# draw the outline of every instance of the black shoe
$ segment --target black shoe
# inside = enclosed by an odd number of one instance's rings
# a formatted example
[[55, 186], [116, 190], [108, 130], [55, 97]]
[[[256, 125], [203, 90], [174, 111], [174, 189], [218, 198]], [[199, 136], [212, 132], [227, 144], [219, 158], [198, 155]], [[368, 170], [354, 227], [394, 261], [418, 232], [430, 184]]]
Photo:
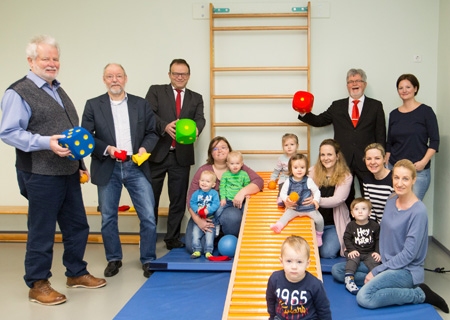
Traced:
[[173, 240], [168, 240], [164, 242], [166, 242], [166, 246], [168, 250], [171, 250], [175, 248], [184, 248], [185, 246], [185, 244], [179, 240], [177, 239]]
[[111, 277], [115, 275], [119, 272], [119, 268], [122, 266], [122, 262], [119, 260], [117, 261], [110, 261], [105, 269], [104, 274], [105, 277]]
[[144, 277], [148, 278], [155, 272], [152, 270], [150, 270], [150, 263], [146, 263], [142, 265], [142, 269], [145, 271], [143, 273]]

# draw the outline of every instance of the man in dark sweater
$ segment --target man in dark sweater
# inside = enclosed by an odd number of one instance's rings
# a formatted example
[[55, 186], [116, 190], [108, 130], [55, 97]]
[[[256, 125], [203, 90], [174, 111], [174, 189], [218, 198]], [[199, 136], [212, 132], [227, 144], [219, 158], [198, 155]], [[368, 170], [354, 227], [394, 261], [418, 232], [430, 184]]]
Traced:
[[89, 231], [80, 185], [80, 176], [88, 173], [82, 160], [69, 160], [70, 150], [59, 145], [58, 140], [64, 137], [61, 132], [79, 125], [79, 121], [75, 107], [56, 79], [60, 67], [59, 56], [59, 47], [55, 40], [48, 36], [39, 36], [32, 39], [27, 48], [27, 59], [31, 70], [27, 75], [10, 86], [6, 91], [1, 103], [3, 114], [0, 126], [0, 138], [6, 143], [16, 148], [16, 170], [20, 192], [28, 201], [28, 234], [25, 261], [25, 282], [30, 287], [29, 296], [30, 301], [46, 305], [55, 305], [63, 303], [67, 300], [65, 296], [52, 288], [48, 279], [52, 276], [50, 269], [52, 264], [54, 239], [57, 222], [62, 233], [64, 246], [63, 263], [66, 268], [67, 287], [98, 288], [105, 286], [107, 281], [90, 275], [87, 269], [87, 263], [83, 260]]

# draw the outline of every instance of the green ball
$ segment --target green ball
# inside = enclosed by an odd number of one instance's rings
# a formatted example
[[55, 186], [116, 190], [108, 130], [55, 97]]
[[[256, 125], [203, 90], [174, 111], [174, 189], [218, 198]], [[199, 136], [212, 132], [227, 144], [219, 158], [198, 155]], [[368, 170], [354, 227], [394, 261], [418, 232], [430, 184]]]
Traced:
[[179, 119], [176, 123], [176, 139], [177, 143], [182, 144], [191, 144], [195, 142], [196, 138], [196, 124], [193, 120], [189, 119], [185, 118], [187, 119]]

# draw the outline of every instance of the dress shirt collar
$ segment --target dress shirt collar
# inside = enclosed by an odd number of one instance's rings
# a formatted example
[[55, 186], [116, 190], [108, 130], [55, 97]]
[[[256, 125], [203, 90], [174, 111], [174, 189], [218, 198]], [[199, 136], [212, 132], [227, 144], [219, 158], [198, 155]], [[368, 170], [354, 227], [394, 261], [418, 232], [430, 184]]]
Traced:
[[[30, 70], [27, 75], [27, 79], [28, 78], [34, 82], [39, 88], [41, 88], [46, 85], [46, 86], [50, 87], [50, 85], [43, 79]], [[55, 90], [59, 88], [60, 84], [60, 82], [55, 79], [52, 83]]]
[[117, 106], [123, 104], [123, 103], [128, 101], [128, 97], [126, 93], [125, 94], [125, 95], [123, 99], [119, 101], [117, 100], [112, 100], [110, 97], [110, 101], [111, 105]]
[[359, 100], [358, 106], [362, 106], [364, 102], [365, 98], [365, 95], [363, 95], [358, 99], [354, 99], [351, 97], [349, 97], [349, 105], [353, 106], [353, 101], [355, 100]]

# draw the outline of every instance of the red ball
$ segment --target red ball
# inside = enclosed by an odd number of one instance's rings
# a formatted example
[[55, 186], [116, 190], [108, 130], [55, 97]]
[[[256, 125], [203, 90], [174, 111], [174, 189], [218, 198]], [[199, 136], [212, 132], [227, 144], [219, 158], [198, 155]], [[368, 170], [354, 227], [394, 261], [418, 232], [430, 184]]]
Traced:
[[292, 106], [294, 110], [300, 113], [308, 113], [312, 111], [312, 109], [314, 101], [314, 96], [309, 92], [303, 91], [299, 91], [294, 94], [294, 96], [292, 102]]

